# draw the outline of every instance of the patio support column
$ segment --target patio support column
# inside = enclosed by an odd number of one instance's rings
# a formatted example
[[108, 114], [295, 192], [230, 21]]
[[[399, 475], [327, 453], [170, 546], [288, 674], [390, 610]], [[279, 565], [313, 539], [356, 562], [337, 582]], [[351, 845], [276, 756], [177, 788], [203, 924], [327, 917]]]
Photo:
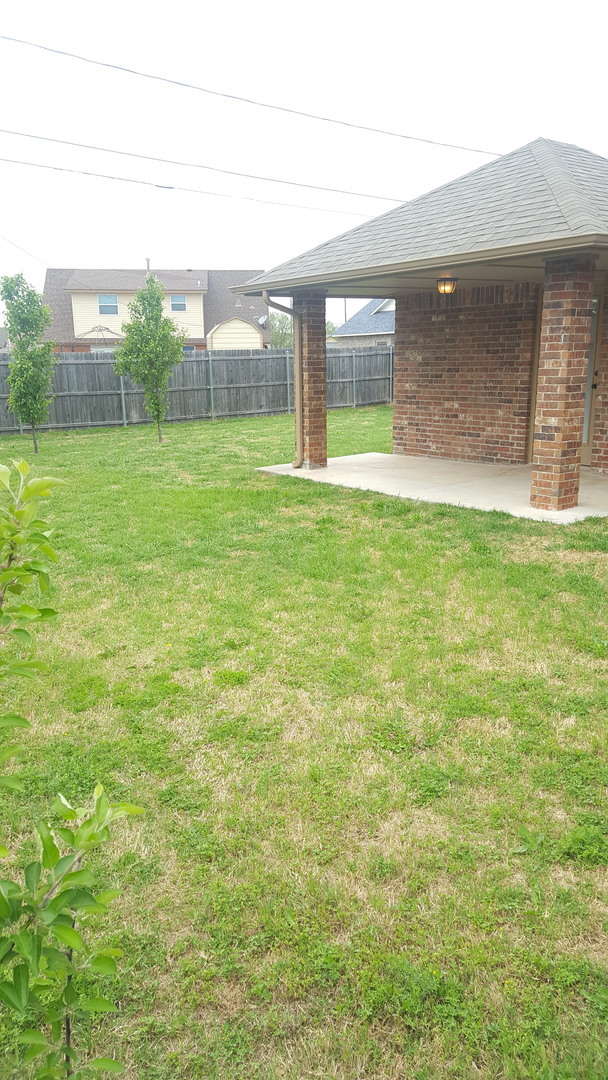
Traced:
[[594, 278], [594, 259], [587, 257], [546, 260], [540, 341], [534, 434], [531, 505], [540, 509], [559, 510], [575, 507], [578, 503], [586, 376], [589, 352]]
[[321, 468], [327, 466], [327, 435], [326, 426], [327, 396], [325, 291], [312, 290], [295, 294], [293, 301], [293, 310], [302, 318], [302, 387], [303, 409], [302, 424], [304, 459], [302, 467], [306, 469]]

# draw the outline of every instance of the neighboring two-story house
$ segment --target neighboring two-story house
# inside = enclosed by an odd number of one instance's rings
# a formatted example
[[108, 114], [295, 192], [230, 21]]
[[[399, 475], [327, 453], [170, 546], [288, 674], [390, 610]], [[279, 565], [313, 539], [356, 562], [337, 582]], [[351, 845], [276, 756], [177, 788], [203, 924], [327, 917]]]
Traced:
[[84, 352], [117, 347], [123, 337], [121, 326], [130, 319], [129, 305], [150, 272], [160, 281], [165, 291], [165, 310], [186, 336], [185, 349], [260, 349], [268, 346], [270, 339], [268, 309], [261, 298], [235, 297], [229, 287], [245, 282], [261, 271], [239, 270], [217, 271], [210, 270], [80, 269], [53, 268], [46, 271], [44, 298], [52, 313], [53, 321], [46, 335], [47, 340], [53, 340], [59, 352]]

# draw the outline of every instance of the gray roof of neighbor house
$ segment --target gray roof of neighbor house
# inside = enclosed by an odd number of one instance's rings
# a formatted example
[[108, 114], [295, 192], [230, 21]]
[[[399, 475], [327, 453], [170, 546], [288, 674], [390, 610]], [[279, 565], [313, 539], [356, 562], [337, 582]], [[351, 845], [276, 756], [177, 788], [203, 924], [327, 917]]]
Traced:
[[573, 238], [587, 237], [608, 243], [608, 160], [576, 146], [541, 138], [528, 144], [282, 264], [247, 284], [251, 291], [332, 279], [374, 268], [409, 269], [487, 251], [537, 250], [545, 244], [555, 251], [563, 239], [562, 251]]
[[[74, 342], [74, 333], [71, 292], [88, 291], [111, 292], [132, 291], [144, 286], [148, 271], [136, 269], [87, 269], [49, 268], [45, 275], [44, 298], [52, 313], [53, 321], [45, 335], [45, 340], [54, 340], [58, 345]], [[245, 282], [251, 277], [259, 274], [260, 270], [232, 270], [224, 271], [151, 269], [168, 291], [204, 293], [204, 320], [206, 333], [217, 323], [236, 316], [259, 325], [259, 317], [269, 314], [266, 306], [260, 298], [236, 298], [230, 291], [230, 287]], [[263, 328], [265, 342], [269, 339], [269, 327]]]
[[179, 270], [153, 268], [149, 270], [137, 269], [79, 269], [73, 271], [65, 286], [69, 292], [98, 290], [133, 291], [143, 287], [149, 274], [155, 276], [168, 291], [172, 290], [183, 292], [206, 292], [208, 287], [208, 271], [199, 269]]
[[395, 309], [383, 311], [377, 309], [387, 301], [380, 299], [373, 299], [333, 332], [332, 337], [382, 334], [395, 333]]

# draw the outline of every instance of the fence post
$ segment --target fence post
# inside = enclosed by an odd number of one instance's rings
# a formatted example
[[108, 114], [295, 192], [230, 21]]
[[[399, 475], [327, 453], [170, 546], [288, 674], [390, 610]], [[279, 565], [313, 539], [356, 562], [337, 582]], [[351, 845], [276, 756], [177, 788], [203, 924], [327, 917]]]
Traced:
[[19, 419], [18, 421], [19, 425], [19, 431], [20, 435], [23, 435], [24, 431], [22, 422], [20, 418]]
[[389, 404], [392, 404], [393, 400], [393, 383], [394, 351], [394, 347], [389, 345]]
[[285, 350], [286, 372], [287, 396], [287, 409], [288, 413], [291, 413], [291, 404], [290, 381], [290, 375], [291, 359], [289, 350]]
[[352, 356], [352, 407], [356, 409], [356, 355], [353, 349]]
[[210, 404], [210, 409], [211, 419], [215, 420], [214, 397], [213, 376], [212, 365], [212, 361], [211, 354], [209, 351], [208, 356], [209, 378]]
[[125, 428], [127, 425], [127, 420], [125, 398], [124, 383], [124, 379], [122, 375], [120, 375], [120, 389], [121, 403], [122, 423]]

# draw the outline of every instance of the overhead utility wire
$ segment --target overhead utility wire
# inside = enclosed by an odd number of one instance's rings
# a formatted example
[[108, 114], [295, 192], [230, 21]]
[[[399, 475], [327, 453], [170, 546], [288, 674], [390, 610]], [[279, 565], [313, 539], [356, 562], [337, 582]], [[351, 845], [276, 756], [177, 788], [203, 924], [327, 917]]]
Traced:
[[87, 176], [102, 178], [110, 180], [151, 187], [169, 191], [176, 191], [237, 200], [243, 200], [272, 205], [287, 207], [293, 209], [303, 209], [363, 218], [367, 218], [367, 214], [324, 207], [295, 204], [243, 195], [238, 195], [174, 185], [95, 172], [91, 171], [45, 164], [0, 156], [0, 162], [8, 163]]
[[227, 175], [322, 191], [351, 196], [362, 197], [387, 202], [403, 203], [406, 199], [400, 198], [386, 197], [354, 191], [333, 188], [324, 186], [245, 173], [197, 163], [188, 162], [104, 147], [13, 130], [0, 128], [0, 133], [80, 148], [150, 161], [215, 172]]
[[495, 157], [502, 156], [497, 152], [415, 136], [338, 119], [244, 97], [203, 87], [167, 77], [141, 71], [120, 65], [95, 59], [15, 37], [0, 34], [0, 39], [78, 60], [82, 62], [119, 71], [147, 79], [197, 91], [214, 96], [245, 103], [250, 105], [324, 122], [410, 141], [465, 151]]

